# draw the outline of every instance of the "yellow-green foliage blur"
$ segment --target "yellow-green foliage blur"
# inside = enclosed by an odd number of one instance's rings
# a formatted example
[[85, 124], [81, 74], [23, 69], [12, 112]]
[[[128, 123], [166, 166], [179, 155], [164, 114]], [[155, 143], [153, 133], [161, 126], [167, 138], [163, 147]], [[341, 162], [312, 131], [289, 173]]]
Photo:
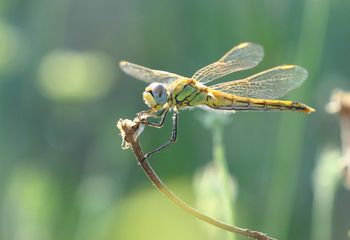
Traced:
[[[326, 112], [325, 107], [334, 88], [350, 90], [350, 1], [342, 0], [224, 0], [220, 1], [206, 0], [189, 1], [183, 0], [0, 0], [0, 240], [190, 240], [243, 239], [198, 221], [173, 205], [153, 187], [137, 163], [131, 151], [122, 150], [120, 146], [122, 141], [115, 126], [119, 118], [132, 118], [147, 107], [141, 98], [145, 83], [129, 77], [118, 68], [118, 61], [125, 60], [153, 68], [190, 76], [198, 69], [218, 59], [231, 48], [241, 42], [256, 42], [265, 47], [265, 60], [255, 69], [231, 75], [222, 80], [238, 79], [281, 64], [297, 64], [309, 70], [309, 77], [302, 86], [284, 98], [306, 103], [318, 111], [309, 115], [295, 112], [249, 112], [228, 115], [218, 129], [201, 109], [181, 112], [179, 118], [178, 140], [175, 144], [150, 158], [150, 162], [165, 183], [187, 202], [210, 215], [242, 227], [260, 231], [282, 240], [346, 240], [350, 229], [350, 192], [344, 187], [341, 166], [341, 134], [337, 117]], [[171, 122], [170, 116], [162, 129], [146, 129], [140, 137], [143, 148], [148, 152], [170, 138]]]

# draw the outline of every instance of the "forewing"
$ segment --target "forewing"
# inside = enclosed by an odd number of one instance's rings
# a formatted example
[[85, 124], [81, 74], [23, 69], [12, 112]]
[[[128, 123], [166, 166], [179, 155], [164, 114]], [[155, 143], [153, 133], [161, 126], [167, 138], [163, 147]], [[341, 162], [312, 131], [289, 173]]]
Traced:
[[175, 74], [163, 71], [150, 69], [139, 65], [124, 61], [121, 61], [119, 64], [121, 69], [127, 74], [137, 79], [144, 81], [148, 83], [157, 82], [166, 83], [170, 83], [178, 79], [179, 78], [185, 78], [181, 76], [176, 74]]
[[257, 98], [269, 99], [273, 99], [278, 98], [284, 96], [288, 92], [296, 88], [301, 85], [303, 81], [307, 78], [308, 73], [305, 69], [299, 66], [293, 65], [282, 65], [267, 70], [257, 74], [244, 79], [218, 84], [209, 87], [210, 88], [224, 92], [244, 97]]
[[264, 53], [262, 46], [254, 43], [241, 43], [233, 48], [228, 52], [219, 60], [197, 71], [192, 77], [194, 79], [203, 83], [207, 83], [216, 79], [224, 76], [231, 73], [243, 70], [252, 68], [258, 65], [261, 60], [263, 59]]

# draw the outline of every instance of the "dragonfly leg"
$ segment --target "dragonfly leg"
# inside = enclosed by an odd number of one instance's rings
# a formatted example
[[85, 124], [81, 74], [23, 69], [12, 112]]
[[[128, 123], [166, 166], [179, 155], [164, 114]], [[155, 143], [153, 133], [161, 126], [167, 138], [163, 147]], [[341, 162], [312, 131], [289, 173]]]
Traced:
[[154, 118], [158, 118], [163, 112], [165, 110], [161, 111], [160, 115], [157, 115], [157, 112], [152, 109], [147, 109], [149, 110], [144, 110], [138, 113], [137, 112], [137, 117], [141, 118], [141, 117], [145, 116]]
[[146, 119], [142, 121], [143, 124], [153, 127], [157, 128], [161, 128], [164, 124], [164, 122], [168, 112], [168, 109], [164, 109], [160, 114], [161, 115], [154, 115], [149, 117], [160, 118], [161, 118], [159, 122], [157, 123], [151, 122], [147, 120]]
[[173, 125], [172, 130], [171, 138], [166, 142], [159, 147], [146, 154], [145, 155], [144, 160], [143, 158], [141, 162], [142, 162], [147, 159], [150, 155], [160, 151], [165, 148], [167, 147], [176, 141], [177, 137], [177, 133], [178, 117], [178, 112], [176, 111], [174, 111], [172, 118]]

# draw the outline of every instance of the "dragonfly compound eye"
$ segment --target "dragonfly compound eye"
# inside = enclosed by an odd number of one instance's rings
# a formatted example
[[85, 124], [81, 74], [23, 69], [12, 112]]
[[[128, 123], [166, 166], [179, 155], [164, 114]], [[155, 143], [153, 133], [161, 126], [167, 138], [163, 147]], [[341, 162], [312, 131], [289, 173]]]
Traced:
[[166, 103], [168, 99], [168, 94], [166, 89], [164, 85], [160, 83], [153, 83], [149, 86], [151, 94], [154, 98], [154, 99], [158, 104], [162, 105]]

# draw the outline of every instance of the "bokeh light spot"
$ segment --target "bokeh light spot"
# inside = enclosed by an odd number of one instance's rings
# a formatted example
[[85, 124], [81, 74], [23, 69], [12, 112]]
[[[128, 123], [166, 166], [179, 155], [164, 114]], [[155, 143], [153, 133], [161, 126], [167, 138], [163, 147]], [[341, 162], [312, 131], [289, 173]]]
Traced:
[[86, 100], [103, 96], [106, 94], [115, 80], [115, 64], [113, 64], [113, 60], [105, 54], [93, 51], [79, 52], [64, 50], [56, 50], [46, 55], [43, 59], [39, 67], [38, 83], [43, 95], [54, 100]]
[[18, 67], [20, 62], [20, 58], [24, 56], [23, 48], [21, 44], [20, 35], [17, 29], [5, 22], [0, 20], [0, 73], [6, 73], [12, 71]]

